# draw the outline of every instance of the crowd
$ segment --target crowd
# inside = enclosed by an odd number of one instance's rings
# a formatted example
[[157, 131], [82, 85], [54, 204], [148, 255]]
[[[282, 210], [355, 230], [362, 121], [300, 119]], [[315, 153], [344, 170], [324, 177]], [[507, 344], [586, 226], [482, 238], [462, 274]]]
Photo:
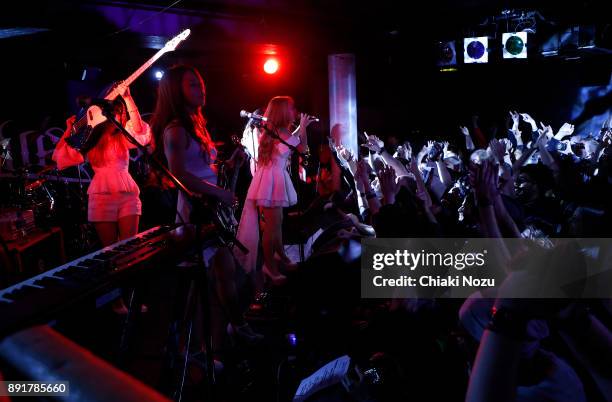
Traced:
[[[329, 141], [319, 148], [315, 199], [301, 215], [302, 228], [309, 224], [326, 229], [311, 247], [316, 253], [326, 244], [371, 236], [382, 238], [494, 238], [494, 257], [504, 270], [500, 286], [473, 294], [457, 306], [435, 299], [397, 299], [385, 304], [386, 313], [404, 312], [403, 318], [392, 322], [410, 322], [409, 334], [428, 334], [421, 319], [412, 320], [425, 310], [437, 332], [449, 334], [459, 328], [465, 333], [469, 377], [466, 401], [580, 401], [611, 396], [612, 308], [608, 300], [564, 299], [552, 303], [533, 298], [533, 284], [554, 281], [555, 258], [570, 261], [582, 252], [569, 244], [553, 245], [552, 238], [606, 238], [610, 225], [610, 157], [612, 141], [612, 117], [605, 121], [599, 133], [575, 133], [573, 124], [565, 123], [557, 131], [526, 113], [509, 111], [506, 130], [482, 131], [475, 116], [471, 128], [460, 126], [452, 137], [386, 141], [365, 133], [360, 140], [358, 156], [339, 141], [338, 127], [333, 127]], [[195, 356], [201, 361], [212, 347], [215, 358], [221, 359], [225, 334], [232, 334], [252, 347], [265, 339], [251, 328], [244, 315], [244, 305], [253, 299], [251, 291], [274, 288], [288, 288], [305, 330], [337, 337], [344, 333], [321, 326], [322, 313], [339, 319], [334, 326], [352, 318], [363, 326], [377, 327], [363, 300], [340, 300], [344, 312], [333, 316], [331, 299], [349, 299], [339, 285], [349, 291], [360, 288], [345, 277], [356, 273], [325, 263], [315, 267], [295, 263], [284, 253], [283, 208], [295, 205], [299, 199], [286, 168], [291, 154], [308, 152], [307, 126], [316, 119], [298, 111], [291, 97], [272, 97], [264, 114], [268, 122], [260, 127], [257, 167], [247, 194], [237, 236], [252, 252], [245, 256], [221, 243], [207, 249], [204, 256], [211, 269], [215, 345], [204, 346], [201, 337], [196, 336]], [[142, 121], [128, 88], [121, 88], [125, 103], [116, 103], [114, 112], [140, 144], [152, 143], [153, 153], [193, 192], [214, 198], [229, 207], [237, 205], [234, 193], [217, 185], [216, 150], [202, 112], [206, 97], [204, 82], [196, 69], [178, 65], [167, 71], [160, 83], [155, 113], [150, 125]], [[109, 125], [102, 127], [109, 132], [85, 154], [96, 172], [89, 190], [89, 216], [105, 245], [135, 234], [140, 214], [139, 190], [128, 172], [129, 149], [135, 147]], [[509, 245], [509, 239], [527, 239], [543, 249], [554, 247], [554, 256], [543, 268], [525, 260], [522, 249]], [[83, 156], [65, 144], [69, 128], [58, 144], [54, 157], [60, 168], [84, 162]], [[436, 352], [421, 348], [402, 363], [415, 367], [434, 365]], [[176, 222], [190, 222], [192, 203], [180, 193], [176, 208]], [[590, 257], [610, 271], [611, 247], [603, 247]], [[552, 345], [549, 339], [563, 339], [565, 351]], [[319, 309], [316, 319], [309, 321], [304, 311]], [[263, 263], [256, 258], [261, 230]], [[383, 329], [383, 341], [370, 344], [393, 345]], [[249, 311], [267, 296], [261, 292]], [[124, 186], [118, 188], [113, 177], [120, 177]], [[310, 293], [314, 287], [318, 290], [315, 304]], [[426, 335], [415, 343], [432, 341]]]
[[[501, 263], [507, 268], [504, 281], [497, 289], [485, 294], [477, 293], [463, 302], [457, 314], [459, 325], [477, 346], [469, 359], [471, 362], [466, 401], [582, 401], [593, 398], [593, 388], [597, 397], [609, 398], [612, 393], [609, 383], [612, 352], [611, 313], [609, 300], [564, 299], [553, 303], [540, 299], [516, 297], [534, 284], [551, 279], [555, 266], [534, 267], [520, 259], [520, 251], [509, 246], [508, 238], [530, 239], [544, 248], [551, 246], [553, 238], [604, 238], [609, 236], [611, 175], [609, 166], [612, 141], [612, 119], [606, 119], [599, 133], [577, 133], [573, 124], [565, 123], [557, 131], [526, 113], [509, 111], [506, 131], [486, 133], [479, 126], [477, 117], [473, 117], [471, 129], [461, 126], [448, 142], [430, 138], [419, 148], [415, 142], [382, 141], [378, 136], [364, 134], [360, 146], [370, 151], [358, 157], [342, 144], [332, 144], [342, 176], [354, 180], [361, 221], [372, 226], [379, 238], [495, 238]], [[320, 177], [321, 182], [336, 183], [329, 200], [343, 199], [352, 191], [328, 174]], [[436, 301], [399, 300], [390, 304], [414, 313], [426, 306], [436, 305]], [[609, 271], [612, 258], [606, 247], [597, 257]], [[579, 250], [556, 249], [556, 258], [571, 259]], [[550, 345], [550, 339], [560, 339], [572, 352], [567, 354]], [[596, 387], [584, 386], [584, 377], [594, 379]]]

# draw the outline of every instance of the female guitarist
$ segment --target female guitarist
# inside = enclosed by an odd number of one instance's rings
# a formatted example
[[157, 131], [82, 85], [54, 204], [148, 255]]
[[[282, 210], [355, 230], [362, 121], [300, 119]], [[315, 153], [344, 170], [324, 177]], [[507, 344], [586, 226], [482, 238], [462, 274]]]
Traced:
[[[93, 128], [101, 131], [98, 141], [85, 155], [95, 172], [88, 190], [88, 220], [92, 222], [103, 246], [107, 246], [117, 241], [137, 235], [141, 204], [138, 187], [128, 171], [130, 149], [135, 147], [125, 137], [111, 122], [106, 121]], [[151, 132], [147, 123], [142, 120], [137, 107], [130, 93], [129, 87], [119, 87], [121, 97], [113, 101], [113, 110], [116, 118], [139, 143], [146, 145], [151, 141]], [[85, 159], [81, 153], [67, 144], [66, 140], [71, 133], [75, 115], [67, 120], [67, 129], [57, 144], [53, 156], [58, 168], [62, 169], [83, 163]]]
[[[106, 120], [95, 127], [97, 142], [85, 154], [95, 174], [88, 189], [88, 220], [92, 222], [103, 247], [138, 234], [141, 205], [138, 186], [128, 171], [129, 161], [129, 149], [135, 148], [112, 122]], [[147, 145], [151, 139], [151, 132], [147, 123], [142, 120], [137, 107], [130, 93], [129, 87], [119, 85], [118, 92], [121, 96], [112, 101], [114, 116], [140, 144]], [[67, 144], [66, 140], [71, 134], [76, 117], [72, 116], [67, 121], [67, 129], [57, 144], [52, 157], [60, 170], [65, 168], [83, 163], [85, 159], [81, 153]], [[122, 298], [118, 298], [113, 305], [113, 310], [121, 315], [128, 312]], [[142, 312], [146, 311], [146, 306], [141, 306]]]
[[[233, 192], [217, 186], [217, 176], [214, 165], [217, 153], [213, 142], [206, 127], [206, 122], [201, 111], [205, 103], [205, 88], [203, 79], [195, 68], [179, 64], [167, 70], [159, 83], [157, 102], [151, 122], [155, 146], [154, 154], [161, 160], [166, 161], [169, 169], [190, 191], [214, 198], [230, 207], [236, 202]], [[213, 307], [222, 309], [221, 314], [214, 314], [213, 329], [214, 352], [218, 351], [219, 343], [222, 339], [226, 328], [222, 323], [225, 318], [229, 321], [229, 330], [248, 343], [255, 343], [264, 338], [252, 330], [243, 318], [243, 312], [238, 299], [238, 287], [251, 281], [236, 264], [228, 247], [217, 246], [204, 249], [204, 257], [211, 267], [211, 274], [215, 289], [216, 302]], [[189, 222], [192, 206], [189, 200], [180, 192], [177, 205], [177, 222]]]

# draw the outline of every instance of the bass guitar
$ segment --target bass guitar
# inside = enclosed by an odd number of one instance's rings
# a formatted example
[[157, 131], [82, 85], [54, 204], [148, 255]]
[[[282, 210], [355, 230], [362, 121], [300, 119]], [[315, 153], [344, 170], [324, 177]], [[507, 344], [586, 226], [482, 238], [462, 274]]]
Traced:
[[[98, 142], [99, 138], [100, 130], [94, 130], [95, 127], [107, 120], [103, 113], [102, 108], [96, 105], [93, 105], [88, 107], [84, 114], [73, 124], [70, 135], [66, 139], [67, 144], [80, 152], [85, 153], [91, 149]], [[113, 87], [104, 98], [105, 100], [112, 101], [120, 96], [120, 87], [125, 87], [130, 85], [164, 54], [175, 50], [177, 46], [189, 36], [191, 30], [187, 29], [182, 32], [166, 43], [164, 47], [156, 53], [126, 79]]]
[[[232, 142], [237, 146], [229, 160], [233, 160], [233, 166], [230, 167], [227, 160], [221, 163], [218, 170], [218, 185], [221, 187], [234, 193], [241, 166], [248, 159], [248, 155], [237, 135], [232, 135]], [[238, 224], [236, 217], [236, 205], [228, 206], [218, 201], [215, 210], [218, 218], [228, 230], [234, 234], [237, 234]]]

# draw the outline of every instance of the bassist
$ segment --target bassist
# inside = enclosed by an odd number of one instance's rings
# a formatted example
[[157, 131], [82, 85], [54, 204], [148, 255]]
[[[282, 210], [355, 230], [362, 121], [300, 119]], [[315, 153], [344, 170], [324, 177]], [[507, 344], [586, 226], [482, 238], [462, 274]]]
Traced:
[[[67, 120], [67, 129], [55, 148], [53, 159], [61, 169], [80, 164], [87, 159], [94, 170], [94, 175], [88, 190], [88, 220], [92, 222], [103, 246], [107, 246], [120, 240], [134, 236], [138, 231], [139, 216], [141, 215], [141, 202], [139, 198], [139, 188], [128, 171], [129, 159], [129, 150], [134, 147], [111, 122], [107, 121], [96, 126], [94, 130], [99, 130], [97, 143], [84, 155], [67, 144], [66, 140], [70, 135], [75, 118], [73, 116]], [[151, 133], [148, 124], [142, 120], [137, 107], [130, 93], [129, 87], [124, 87], [120, 85], [118, 89], [121, 96], [112, 103], [115, 117], [141, 144], [146, 145], [151, 141]]]

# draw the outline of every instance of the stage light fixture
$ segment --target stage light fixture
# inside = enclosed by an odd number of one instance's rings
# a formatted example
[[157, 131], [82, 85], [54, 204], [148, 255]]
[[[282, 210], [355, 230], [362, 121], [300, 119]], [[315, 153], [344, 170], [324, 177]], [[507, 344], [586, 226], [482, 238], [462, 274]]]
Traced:
[[504, 59], [514, 58], [527, 59], [527, 32], [517, 32], [515, 33], [502, 33], [503, 55], [502, 53]]
[[488, 63], [488, 37], [484, 36], [482, 37], [476, 37], [464, 38], [464, 63]]
[[455, 41], [448, 41], [444, 42], [438, 42], [438, 57], [437, 66], [441, 67], [455, 65], [457, 64], [456, 57], [456, 52]]
[[264, 72], [268, 74], [274, 74], [278, 71], [279, 67], [279, 63], [277, 59], [275, 58], [268, 58], [265, 62], [263, 66]]
[[161, 80], [163, 78], [164, 72], [160, 70], [157, 70], [155, 73], [155, 77], [157, 80]]

